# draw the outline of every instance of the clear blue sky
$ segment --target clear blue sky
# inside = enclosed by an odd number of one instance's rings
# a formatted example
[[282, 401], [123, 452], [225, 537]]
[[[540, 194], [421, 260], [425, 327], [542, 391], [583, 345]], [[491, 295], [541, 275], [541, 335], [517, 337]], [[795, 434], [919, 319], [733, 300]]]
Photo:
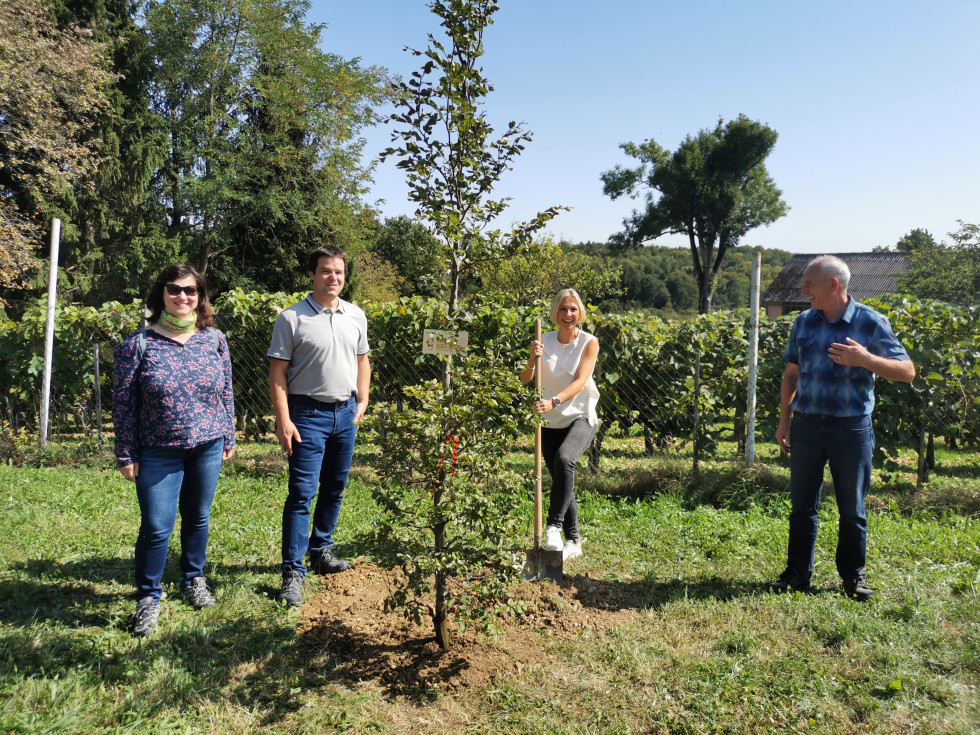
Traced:
[[[495, 87], [484, 109], [498, 127], [513, 118], [524, 122], [535, 138], [500, 184], [500, 193], [513, 197], [506, 220], [525, 219], [555, 203], [573, 207], [553, 220], [549, 232], [572, 241], [606, 241], [636, 204], [630, 199], [613, 202], [601, 192], [600, 172], [631, 161], [619, 149], [620, 143], [651, 138], [671, 150], [686, 136], [743, 113], [776, 129], [780, 138], [766, 165], [791, 209], [778, 223], [750, 232], [741, 243], [802, 252], [859, 251], [892, 244], [912, 228], [927, 228], [938, 240], [957, 227], [957, 219], [980, 224], [980, 3], [976, 0], [891, 0], [802, 2], [613, 0], [505, 0], [485, 38], [484, 71]], [[309, 21], [327, 23], [323, 49], [407, 77], [420, 63], [402, 47], [425, 48], [428, 33], [440, 36], [437, 19], [422, 0], [314, 0]], [[377, 167], [371, 199], [383, 199], [383, 215], [413, 214], [401, 174], [391, 161]], [[367, 154], [372, 157], [389, 143], [389, 131], [379, 128], [367, 131]]]

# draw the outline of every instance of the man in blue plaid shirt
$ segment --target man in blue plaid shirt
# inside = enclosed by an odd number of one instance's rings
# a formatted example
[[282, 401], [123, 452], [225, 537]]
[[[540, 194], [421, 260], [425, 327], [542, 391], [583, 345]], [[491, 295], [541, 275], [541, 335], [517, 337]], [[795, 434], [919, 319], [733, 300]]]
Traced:
[[835, 256], [822, 256], [811, 261], [804, 273], [802, 291], [812, 306], [796, 318], [783, 358], [787, 362], [782, 381], [780, 416], [776, 439], [782, 453], [790, 455], [791, 472], [788, 559], [786, 570], [767, 587], [775, 593], [808, 589], [812, 577], [819, 508], [825, 466], [829, 463], [839, 514], [839, 536], [835, 564], [847, 596], [864, 602], [874, 594], [865, 581], [867, 522], [864, 502], [870, 486], [871, 462], [875, 439], [871, 421], [875, 376], [895, 381], [911, 382], [915, 375], [914, 365], [895, 336], [886, 317], [847, 296], [850, 273], [846, 264]]

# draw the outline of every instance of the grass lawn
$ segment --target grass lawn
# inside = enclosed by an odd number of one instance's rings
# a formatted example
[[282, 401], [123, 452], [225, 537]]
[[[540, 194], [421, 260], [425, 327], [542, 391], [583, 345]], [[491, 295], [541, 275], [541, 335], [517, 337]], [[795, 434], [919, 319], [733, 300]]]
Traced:
[[[208, 576], [220, 604], [195, 612], [176, 598], [178, 536], [171, 545], [159, 634], [137, 641], [126, 630], [132, 608], [132, 556], [139, 518], [134, 491], [116, 472], [94, 466], [40, 468], [0, 466], [0, 733], [333, 732], [670, 733], [980, 733], [980, 463], [974, 453], [940, 453], [938, 471], [924, 492], [878, 482], [872, 490], [868, 576], [876, 598], [863, 606], [840, 595], [833, 560], [837, 515], [832, 501], [824, 504], [813, 595], [771, 596], [760, 588], [783, 567], [786, 531], [786, 469], [772, 456], [756, 471], [720, 460], [706, 464], [701, 483], [690, 482], [684, 454], [650, 460], [625, 439], [609, 453], [599, 474], [579, 477], [585, 555], [565, 571], [603, 582], [629, 614], [613, 626], [586, 627], [571, 637], [535, 624], [527, 629], [543, 652], [540, 660], [481, 687], [442, 695], [433, 689], [394, 695], [381, 679], [357, 681], [338, 652], [311, 649], [302, 639], [303, 610], [276, 606], [283, 474], [273, 449], [246, 444], [221, 479], [212, 515]], [[373, 558], [362, 540], [374, 523], [375, 509], [361, 471], [349, 485], [338, 533], [343, 556]], [[305, 595], [313, 599], [326, 583], [311, 575]]]

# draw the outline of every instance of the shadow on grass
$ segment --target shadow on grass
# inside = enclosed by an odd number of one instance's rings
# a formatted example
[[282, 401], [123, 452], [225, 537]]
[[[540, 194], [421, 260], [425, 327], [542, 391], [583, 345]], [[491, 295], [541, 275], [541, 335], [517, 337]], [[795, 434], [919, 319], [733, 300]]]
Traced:
[[132, 596], [117, 592], [106, 593], [99, 587], [118, 580], [129, 581], [132, 577], [132, 560], [123, 558], [95, 557], [76, 561], [34, 560], [14, 565], [10, 568], [22, 578], [0, 580], [0, 621], [13, 625], [24, 625], [39, 619], [62, 623], [70, 627], [103, 626], [109, 624], [110, 618], [104, 610], [105, 605]]
[[726, 601], [740, 597], [759, 594], [765, 587], [758, 583], [714, 577], [688, 581], [681, 580], [661, 581], [650, 579], [623, 581], [595, 579], [582, 575], [567, 575], [561, 586], [573, 589], [571, 596], [584, 607], [607, 611], [632, 610], [656, 610], [665, 605], [683, 601], [696, 601], [707, 600]]
[[[8, 569], [21, 578], [0, 580], [0, 621], [14, 625], [25, 625], [39, 619], [62, 623], [71, 627], [103, 627], [112, 623], [110, 616], [100, 609], [108, 603], [133, 599], [133, 591], [107, 593], [102, 589], [105, 585], [118, 583], [133, 585], [133, 557], [93, 556], [68, 562], [46, 559], [33, 560], [13, 565]], [[225, 583], [243, 581], [251, 585], [255, 576], [279, 571], [278, 565], [221, 564], [216, 568]], [[164, 585], [177, 585], [180, 579], [178, 557], [172, 550], [164, 578]]]
[[789, 478], [787, 473], [762, 464], [748, 465], [737, 463], [703, 468], [697, 481], [692, 478], [689, 468], [674, 463], [643, 470], [581, 475], [578, 483], [582, 488], [603, 496], [630, 500], [645, 499], [660, 495], [677, 496], [688, 510], [704, 504], [731, 510], [741, 510], [755, 503], [788, 497]]

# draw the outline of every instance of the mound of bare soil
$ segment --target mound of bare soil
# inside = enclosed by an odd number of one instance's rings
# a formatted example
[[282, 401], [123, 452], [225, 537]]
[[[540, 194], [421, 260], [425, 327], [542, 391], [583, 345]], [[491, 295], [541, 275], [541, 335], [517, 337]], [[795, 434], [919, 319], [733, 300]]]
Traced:
[[419, 627], [399, 614], [384, 613], [384, 601], [392, 589], [394, 573], [370, 564], [357, 564], [344, 573], [325, 578], [320, 595], [305, 604], [301, 636], [309, 646], [324, 647], [341, 660], [344, 670], [354, 680], [373, 680], [395, 693], [431, 688], [447, 693], [486, 685], [500, 676], [515, 674], [543, 660], [545, 654], [541, 641], [543, 633], [556, 638], [570, 638], [586, 630], [603, 630], [628, 622], [635, 614], [629, 600], [619, 599], [615, 585], [581, 575], [567, 575], [561, 586], [550, 583], [520, 583], [513, 589], [512, 598], [523, 601], [527, 611], [518, 618], [500, 618], [501, 635], [492, 642], [474, 632], [453, 636], [451, 647], [443, 652], [435, 642], [430, 626]]

